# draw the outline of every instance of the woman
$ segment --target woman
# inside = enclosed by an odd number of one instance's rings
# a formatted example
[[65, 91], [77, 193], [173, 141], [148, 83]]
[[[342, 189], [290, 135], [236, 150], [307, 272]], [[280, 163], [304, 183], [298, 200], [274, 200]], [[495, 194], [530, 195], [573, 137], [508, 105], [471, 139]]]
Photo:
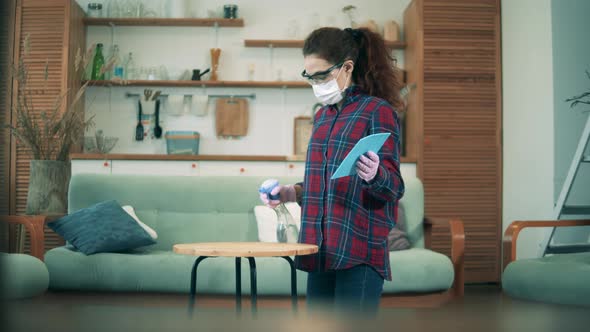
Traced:
[[[395, 109], [401, 107], [399, 93], [400, 87], [391, 57], [383, 39], [377, 34], [365, 29], [321, 28], [312, 32], [305, 41], [303, 52], [305, 69], [302, 74], [311, 84], [316, 97], [324, 105], [316, 114], [307, 154], [304, 183], [277, 186], [270, 195], [280, 194], [280, 200], [269, 200], [267, 193], [260, 195], [263, 202], [273, 208], [282, 202], [299, 201], [302, 208], [302, 219], [299, 242], [319, 245], [319, 254], [297, 257], [297, 268], [308, 272], [307, 291], [308, 307], [315, 308], [325, 305], [341, 310], [369, 313], [377, 313], [384, 280], [391, 280], [387, 236], [396, 221], [398, 201], [405, 190], [399, 167], [399, 124]], [[376, 133], [392, 133], [377, 154], [370, 151], [359, 159], [356, 165], [357, 175], [330, 180], [332, 175], [351, 149], [361, 138]]]

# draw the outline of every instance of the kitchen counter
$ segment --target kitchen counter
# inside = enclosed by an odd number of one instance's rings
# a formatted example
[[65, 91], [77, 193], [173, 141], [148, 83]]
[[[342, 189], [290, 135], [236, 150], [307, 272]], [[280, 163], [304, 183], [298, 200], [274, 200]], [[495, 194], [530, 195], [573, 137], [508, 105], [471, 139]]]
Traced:
[[[256, 155], [173, 155], [151, 154], [109, 154], [87, 153], [78, 153], [76, 154], [71, 154], [70, 156], [72, 160], [155, 160], [188, 161], [267, 161], [271, 162], [273, 161], [280, 162], [291, 161], [298, 162], [296, 161], [304, 162], [306, 157], [300, 156], [280, 156], [276, 155], [272, 156]], [[410, 158], [401, 157], [401, 163], [415, 163], [416, 161]]]
[[183, 161], [275, 161], [279, 162], [290, 161], [305, 161], [305, 157], [293, 156], [279, 156], [249, 155], [173, 155], [151, 154], [110, 154], [88, 153], [79, 153], [75, 154], [71, 154], [70, 156], [72, 160], [160, 160]]

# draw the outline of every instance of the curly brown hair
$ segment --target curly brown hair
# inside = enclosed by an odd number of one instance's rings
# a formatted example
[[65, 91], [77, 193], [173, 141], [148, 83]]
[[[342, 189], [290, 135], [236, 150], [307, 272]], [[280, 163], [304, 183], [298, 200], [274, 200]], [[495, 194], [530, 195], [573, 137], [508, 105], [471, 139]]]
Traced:
[[395, 65], [395, 61], [381, 36], [365, 28], [355, 29], [342, 29], [331, 27], [324, 27], [315, 30], [306, 38], [303, 49], [303, 56], [315, 55], [333, 64], [339, 63], [350, 59], [355, 63], [352, 75], [352, 80], [370, 95], [384, 99], [388, 102], [397, 110], [403, 110], [403, 103], [400, 96], [402, 85], [398, 78], [399, 72]]

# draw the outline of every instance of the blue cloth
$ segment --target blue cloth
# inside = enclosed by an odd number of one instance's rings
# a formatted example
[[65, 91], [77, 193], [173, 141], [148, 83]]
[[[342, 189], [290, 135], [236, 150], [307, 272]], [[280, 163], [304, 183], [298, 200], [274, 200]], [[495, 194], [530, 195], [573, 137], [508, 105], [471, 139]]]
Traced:
[[123, 209], [115, 200], [112, 200], [99, 203], [89, 207], [77, 211], [48, 224], [48, 226], [81, 252], [87, 255], [103, 252], [121, 252], [156, 243], [146, 231], [128, 214]]

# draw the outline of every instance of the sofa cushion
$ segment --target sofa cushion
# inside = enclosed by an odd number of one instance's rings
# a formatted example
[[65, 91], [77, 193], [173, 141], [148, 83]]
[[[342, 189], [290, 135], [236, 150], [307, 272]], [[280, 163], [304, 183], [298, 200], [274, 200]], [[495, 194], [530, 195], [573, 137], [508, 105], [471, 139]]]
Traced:
[[[197, 257], [177, 254], [170, 251], [152, 250], [148, 251], [138, 251], [132, 254], [104, 253], [88, 256], [64, 247], [59, 247], [46, 252], [46, 263], [51, 277], [50, 289], [59, 290], [90, 290], [124, 292], [156, 292], [189, 293], [191, 269]], [[220, 257], [206, 259], [199, 265], [197, 277], [197, 292], [205, 294], [235, 294], [235, 262], [233, 258]], [[290, 268], [288, 262], [281, 258], [256, 258], [258, 295], [290, 294]], [[250, 293], [249, 265], [247, 259], [242, 259], [242, 291], [245, 295]], [[298, 294], [304, 295], [306, 290], [306, 272], [297, 271]]]
[[103, 252], [119, 252], [154, 244], [155, 242], [147, 232], [126, 212], [122, 208], [116, 201], [112, 200], [96, 204], [87, 208], [79, 210], [71, 214], [65, 216], [55, 221], [48, 223], [48, 226], [83, 253], [87, 255]]
[[387, 238], [388, 244], [388, 250], [391, 251], [405, 250], [411, 248], [411, 245], [408, 239], [406, 231], [406, 227], [405, 214], [402, 206], [400, 205], [398, 208], [398, 214], [396, 222], [394, 226], [389, 233]]
[[522, 299], [562, 304], [581, 305], [590, 306], [590, 286], [588, 282], [590, 274], [590, 252], [569, 254], [547, 256], [542, 258], [524, 259], [516, 260], [507, 266], [502, 277], [503, 290], [511, 296]]
[[127, 206], [122, 206], [123, 210], [131, 216], [138, 224], [141, 227], [149, 234], [152, 239], [156, 240], [158, 236], [156, 232], [150, 227], [141, 221], [138, 216], [137, 216], [133, 207], [129, 205], [125, 205]]
[[424, 208], [424, 193], [423, 186], [419, 178], [414, 177], [404, 178], [405, 190], [404, 195], [399, 202], [399, 206], [403, 209], [405, 218], [405, 227], [408, 238], [413, 248], [424, 248], [424, 235], [423, 230]]
[[[204, 177], [170, 176], [120, 175], [78, 174], [73, 176], [70, 182], [68, 208], [69, 214], [102, 201], [114, 199], [121, 204], [133, 206], [139, 219], [158, 233], [158, 240], [153, 249], [171, 251], [174, 244], [192, 242], [236, 241], [258, 241], [258, 232], [253, 207], [260, 204], [258, 188], [266, 177], [245, 176], [218, 176]], [[302, 180], [298, 177], [277, 177], [280, 183], [295, 183]], [[153, 188], [158, 188], [158, 194], [154, 194]]]
[[[147, 251], [138, 251], [132, 254], [104, 253], [87, 256], [60, 246], [47, 252], [45, 258], [50, 275], [50, 288], [56, 290], [76, 290], [170, 292], [188, 293], [190, 289], [190, 279], [191, 269], [196, 257], [176, 254], [170, 251], [151, 250]], [[390, 259], [392, 266], [393, 282], [385, 281], [383, 293], [422, 292], [445, 290], [451, 287], [453, 277], [452, 265], [446, 256], [424, 249], [411, 249], [392, 253]], [[235, 294], [235, 259], [220, 257], [206, 259], [199, 265], [197, 283], [197, 293]], [[283, 258], [256, 258], [258, 294], [263, 295], [290, 295], [290, 266]], [[250, 294], [249, 267], [247, 260], [242, 259], [242, 290], [244, 294]], [[304, 295], [306, 291], [307, 273], [297, 270], [298, 294]]]
[[445, 255], [427, 249], [419, 248], [414, 248], [406, 250], [389, 252], [392, 275], [392, 281], [384, 283], [384, 293], [415, 292], [425, 292], [442, 291], [451, 288], [454, 278], [454, 270], [451, 260]]
[[47, 290], [49, 282], [49, 273], [44, 263], [37, 258], [29, 255], [21, 254], [10, 254], [0, 253], [0, 299], [21, 299], [33, 297], [42, 294]]

